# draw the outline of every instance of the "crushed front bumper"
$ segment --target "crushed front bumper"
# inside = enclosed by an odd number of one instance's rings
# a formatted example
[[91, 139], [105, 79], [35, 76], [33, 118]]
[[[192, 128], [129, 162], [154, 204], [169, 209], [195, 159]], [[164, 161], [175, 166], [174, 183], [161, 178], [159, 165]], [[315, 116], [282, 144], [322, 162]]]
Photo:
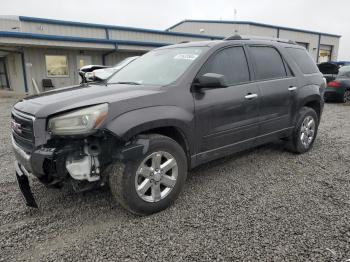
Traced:
[[24, 197], [27, 206], [37, 208], [38, 206], [36, 202], [33, 194], [30, 187], [29, 178], [30, 174], [40, 178], [45, 175], [45, 171], [43, 169], [44, 165], [44, 161], [48, 159], [52, 159], [54, 151], [54, 149], [39, 149], [29, 154], [16, 144], [15, 140], [12, 137], [12, 145], [14, 153], [16, 158], [15, 165], [16, 176], [20, 190]]
[[[84, 191], [97, 186], [102, 186], [107, 183], [108, 176], [103, 171], [115, 160], [127, 161], [138, 157], [146, 152], [149, 144], [148, 139], [140, 138], [125, 145], [125, 142], [118, 140], [110, 135], [107, 134], [99, 136], [94, 136], [67, 140], [63, 139], [49, 142], [43, 146], [37, 147], [31, 152], [26, 151], [16, 143], [12, 137], [12, 143], [16, 159], [16, 175], [21, 191], [24, 196], [28, 206], [37, 207], [32, 193], [30, 187], [28, 177], [32, 175], [39, 179], [40, 182], [50, 187], [59, 187], [67, 182], [71, 183], [75, 191]], [[88, 158], [92, 161], [84, 161]]]
[[29, 177], [29, 172], [17, 161], [15, 161], [15, 164], [16, 176], [19, 187], [25, 199], [26, 203], [27, 206], [35, 208], [38, 208], [38, 206], [36, 202], [33, 194], [31, 190], [28, 177]]
[[55, 148], [46, 148], [38, 149], [30, 153], [30, 154], [26, 152], [20, 147], [16, 144], [15, 140], [12, 137], [12, 144], [14, 151], [15, 156], [17, 160], [28, 172], [32, 173], [36, 176], [39, 177], [43, 175], [45, 175], [45, 171], [43, 169], [44, 165], [44, 161], [47, 159], [52, 159], [55, 151]]

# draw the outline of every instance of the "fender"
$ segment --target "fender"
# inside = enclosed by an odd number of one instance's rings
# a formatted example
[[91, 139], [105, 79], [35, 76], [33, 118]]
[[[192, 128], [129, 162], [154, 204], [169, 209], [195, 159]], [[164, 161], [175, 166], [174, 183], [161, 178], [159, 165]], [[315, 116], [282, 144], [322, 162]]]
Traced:
[[[105, 128], [114, 134], [120, 139], [124, 141], [128, 141], [136, 135], [149, 130], [162, 127], [176, 127], [183, 133], [188, 141], [193, 141], [194, 119], [193, 111], [192, 113], [182, 108], [175, 106], [152, 106], [154, 107], [141, 108], [124, 113], [113, 119]], [[194, 142], [189, 144], [191, 153], [194, 145]]]
[[[317, 85], [308, 85], [301, 87], [298, 92], [298, 98], [297, 100], [298, 102], [296, 106], [297, 107], [295, 112], [298, 112], [305, 104], [316, 101], [316, 102], [320, 103], [320, 107], [321, 111], [320, 114], [322, 111], [323, 105], [323, 101], [322, 97], [320, 93], [320, 87]], [[297, 120], [295, 119], [294, 119], [295, 121]], [[296, 114], [295, 117], [296, 119]]]

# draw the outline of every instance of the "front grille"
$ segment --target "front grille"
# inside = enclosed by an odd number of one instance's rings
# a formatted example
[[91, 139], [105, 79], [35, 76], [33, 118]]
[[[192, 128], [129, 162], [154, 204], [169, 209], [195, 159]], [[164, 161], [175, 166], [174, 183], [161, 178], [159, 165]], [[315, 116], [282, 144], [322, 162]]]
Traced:
[[28, 152], [32, 152], [34, 149], [34, 129], [33, 125], [34, 121], [34, 117], [31, 116], [14, 110], [12, 112], [12, 134], [14, 139], [18, 146], [20, 146], [24, 151]]

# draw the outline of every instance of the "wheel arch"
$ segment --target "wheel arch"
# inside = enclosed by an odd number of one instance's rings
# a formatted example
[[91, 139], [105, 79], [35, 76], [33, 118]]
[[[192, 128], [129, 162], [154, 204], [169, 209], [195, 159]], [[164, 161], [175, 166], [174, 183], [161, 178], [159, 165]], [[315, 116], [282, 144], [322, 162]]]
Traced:
[[190, 159], [191, 153], [191, 152], [188, 140], [186, 136], [183, 131], [179, 128], [175, 126], [163, 126], [159, 127], [147, 130], [144, 131], [137, 135], [152, 134], [157, 134], [166, 136], [172, 139], [178, 143], [181, 146], [185, 153], [187, 158], [188, 163], [190, 163], [191, 157]]
[[122, 114], [109, 123], [105, 128], [108, 130], [121, 140], [127, 142], [139, 135], [152, 133], [159, 134], [169, 137], [179, 143], [188, 157], [194, 152], [195, 146], [193, 135], [193, 121], [194, 117], [192, 113], [182, 108], [171, 106], [157, 106], [155, 107], [145, 108], [132, 111]]
[[320, 120], [321, 115], [322, 111], [321, 102], [320, 100], [312, 99], [314, 100], [306, 101], [303, 105], [303, 106], [312, 108], [316, 112], [318, 119], [319, 122]]

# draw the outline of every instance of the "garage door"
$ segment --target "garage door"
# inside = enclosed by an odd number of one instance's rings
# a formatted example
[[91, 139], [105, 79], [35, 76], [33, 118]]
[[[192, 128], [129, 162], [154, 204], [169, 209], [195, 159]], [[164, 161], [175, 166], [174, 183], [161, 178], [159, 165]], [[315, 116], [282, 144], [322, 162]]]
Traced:
[[319, 53], [319, 57], [318, 61], [319, 63], [326, 62], [330, 61], [331, 59], [332, 50], [332, 46], [328, 45], [320, 45]]

